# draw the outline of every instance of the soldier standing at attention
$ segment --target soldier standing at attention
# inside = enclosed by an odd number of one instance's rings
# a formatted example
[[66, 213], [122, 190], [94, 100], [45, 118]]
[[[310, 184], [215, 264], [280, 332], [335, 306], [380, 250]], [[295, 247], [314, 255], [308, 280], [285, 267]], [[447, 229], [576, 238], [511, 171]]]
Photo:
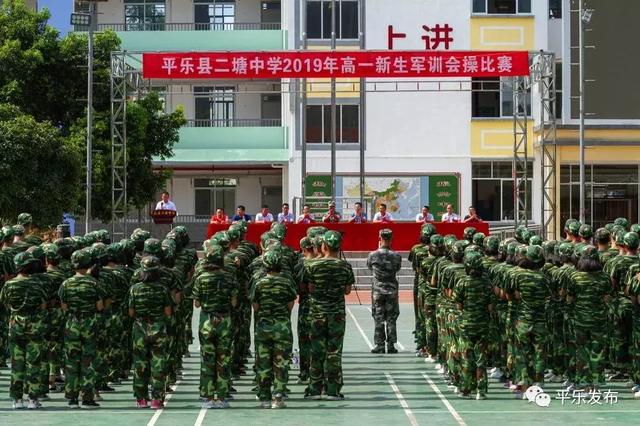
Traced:
[[38, 279], [32, 276], [37, 267], [37, 260], [29, 253], [19, 253], [14, 260], [18, 276], [5, 283], [0, 294], [0, 302], [9, 310], [8, 332], [11, 361], [11, 371], [10, 396], [13, 401], [13, 409], [20, 409], [25, 408], [22, 398], [25, 392], [29, 395], [28, 409], [36, 409], [42, 407], [38, 399], [41, 388], [41, 373], [40, 366], [44, 354], [43, 339], [43, 323], [42, 319], [46, 317], [46, 308], [48, 300], [48, 295]]
[[350, 294], [352, 286], [355, 281], [352, 269], [349, 263], [339, 257], [342, 235], [335, 231], [327, 231], [322, 237], [322, 250], [325, 258], [320, 258], [305, 265], [305, 274], [309, 288], [310, 298], [310, 311], [311, 325], [310, 329], [311, 349], [310, 379], [305, 394], [305, 399], [321, 399], [323, 384], [326, 384], [326, 399], [335, 401], [344, 400], [344, 396], [340, 392], [343, 384], [342, 365], [342, 353], [346, 321], [345, 314], [345, 300], [344, 296]]
[[309, 298], [308, 287], [305, 279], [304, 272], [305, 264], [316, 258], [314, 250], [314, 244], [311, 238], [305, 237], [300, 240], [300, 245], [303, 255], [298, 262], [295, 272], [299, 282], [298, 291], [298, 321], [297, 325], [300, 361], [300, 371], [298, 380], [298, 384], [307, 383], [309, 376], [309, 367], [311, 347], [311, 342], [309, 336], [310, 319], [309, 316]]
[[133, 388], [138, 408], [148, 408], [147, 401], [149, 393], [149, 385], [151, 385], [152, 409], [162, 409], [165, 392], [166, 369], [168, 360], [168, 340], [167, 336], [171, 318], [173, 301], [167, 288], [160, 281], [160, 262], [158, 258], [151, 256], [145, 256], [140, 262], [141, 271], [140, 282], [132, 286], [129, 292], [129, 316], [134, 319], [132, 332], [133, 350]]
[[100, 407], [94, 400], [94, 390], [96, 378], [94, 363], [97, 349], [98, 313], [103, 310], [103, 303], [97, 280], [90, 275], [90, 269], [93, 264], [92, 256], [87, 248], [72, 253], [71, 262], [76, 274], [63, 282], [58, 292], [62, 310], [66, 312], [66, 318], [64, 334], [65, 396], [69, 401], [69, 408], [79, 408], [78, 401], [79, 391], [83, 390], [83, 400], [81, 408], [90, 409]]
[[384, 353], [386, 340], [388, 354], [398, 353], [394, 345], [397, 340], [396, 323], [399, 313], [397, 272], [401, 269], [402, 258], [399, 254], [391, 250], [392, 230], [383, 228], [379, 233], [379, 249], [369, 254], [367, 261], [368, 268], [373, 271], [372, 298], [372, 314], [375, 323], [374, 340], [375, 346], [370, 352], [375, 353]]

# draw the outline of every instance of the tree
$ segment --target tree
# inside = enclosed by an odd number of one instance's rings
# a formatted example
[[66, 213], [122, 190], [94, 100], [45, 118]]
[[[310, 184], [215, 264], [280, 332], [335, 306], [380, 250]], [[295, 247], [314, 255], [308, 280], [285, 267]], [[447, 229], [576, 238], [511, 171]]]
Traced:
[[79, 195], [79, 182], [83, 173], [81, 167], [82, 155], [78, 147], [65, 142], [58, 129], [47, 122], [38, 122], [32, 116], [24, 114], [16, 105], [0, 104], [0, 179], [2, 186], [0, 193], [0, 215], [6, 223], [14, 223], [18, 214], [24, 212], [33, 212], [36, 223], [41, 226], [51, 226], [59, 223], [62, 212], [71, 210], [76, 207]]

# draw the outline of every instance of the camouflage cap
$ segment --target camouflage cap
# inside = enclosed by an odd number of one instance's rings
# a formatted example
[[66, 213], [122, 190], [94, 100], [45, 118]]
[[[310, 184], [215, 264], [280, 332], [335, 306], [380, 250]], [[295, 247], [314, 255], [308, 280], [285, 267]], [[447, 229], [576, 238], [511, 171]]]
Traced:
[[42, 249], [47, 260], [56, 261], [60, 259], [59, 251], [59, 247], [57, 244], [53, 243], [46, 243], [42, 245]]
[[473, 237], [472, 240], [473, 244], [478, 245], [476, 246], [484, 247], [484, 241], [486, 237], [486, 235], [485, 234], [481, 232], [477, 232]]
[[109, 244], [111, 240], [109, 232], [105, 229], [95, 230], [94, 234], [96, 238], [97, 242], [101, 242], [107, 244]]
[[498, 252], [500, 247], [500, 239], [496, 236], [490, 236], [486, 238], [485, 237], [483, 244], [485, 249], [488, 253], [493, 254]]
[[16, 268], [21, 269], [29, 265], [30, 264], [37, 262], [37, 261], [32, 254], [33, 253], [26, 252], [22, 252], [15, 255], [14, 259], [14, 263], [16, 267]]
[[444, 237], [438, 234], [434, 234], [433, 236], [432, 234], [430, 241], [430, 245], [436, 247], [440, 248], [444, 248], [445, 244], [445, 242]]
[[556, 253], [556, 247], [559, 243], [555, 240], [550, 240], [552, 241], [547, 241], [543, 242], [542, 246], [545, 256], [547, 260]]
[[97, 242], [97, 238], [95, 234], [96, 233], [91, 232], [84, 235], [85, 244], [88, 246], [90, 246]]
[[3, 237], [4, 241], [9, 241], [7, 240], [13, 239], [14, 235], [15, 235], [12, 226], [3, 226], [1, 230], [3, 234]]
[[135, 242], [143, 242], [150, 238], [151, 238], [151, 234], [149, 231], [139, 228], [138, 227], [131, 235], [130, 239]]
[[211, 244], [207, 249], [204, 254], [205, 262], [211, 265], [218, 266], [223, 266], [224, 262], [224, 253], [225, 249], [217, 244]]
[[153, 256], [145, 256], [141, 259], [140, 263], [140, 267], [143, 272], [149, 272], [156, 271], [159, 269], [160, 265], [160, 261], [157, 257]]
[[629, 232], [624, 235], [624, 244], [626, 248], [630, 250], [637, 250], [640, 244], [640, 237], [634, 232]]
[[78, 236], [74, 236], [70, 238], [73, 240], [75, 250], [78, 250], [83, 248], [86, 247], [87, 244], [85, 239], [83, 238], [85, 237]]
[[614, 225], [617, 225], [622, 227], [626, 230], [628, 231], [629, 229], [629, 221], [625, 218], [618, 218], [614, 220]]
[[569, 257], [573, 255], [574, 251], [574, 246], [572, 243], [568, 242], [562, 242], [558, 247], [558, 254], [561, 256], [565, 257]]
[[512, 243], [507, 244], [507, 250], [506, 252], [508, 256], [514, 256], [516, 253], [519, 243], [515, 242], [510, 242]]
[[342, 237], [340, 233], [336, 231], [327, 231], [323, 236], [323, 241], [326, 246], [330, 249], [335, 251], [340, 249], [342, 241]]
[[281, 223], [274, 223], [274, 227], [273, 225], [271, 229], [273, 233], [273, 234], [278, 240], [283, 241], [285, 240], [287, 230], [285, 225]]
[[30, 246], [26, 251], [26, 252], [31, 253], [33, 257], [37, 260], [41, 262], [44, 262], [45, 258], [45, 253], [41, 246]]
[[600, 228], [598, 229], [597, 229], [594, 236], [597, 241], [606, 241], [610, 240], [611, 236], [611, 233], [605, 228]]
[[531, 235], [528, 241], [528, 244], [531, 245], [535, 245], [542, 246], [543, 242], [542, 238], [540, 236], [536, 235]]
[[307, 236], [312, 238], [317, 236], [322, 235], [327, 232], [327, 228], [322, 226], [314, 226], [307, 228], [306, 236], [307, 234]]
[[148, 238], [144, 243], [143, 254], [153, 256], [160, 258], [162, 254], [162, 250], [161, 241], [155, 238]]
[[107, 256], [106, 244], [102, 243], [93, 243], [90, 249], [91, 256], [92, 256], [94, 260], [97, 260], [102, 259]]
[[421, 226], [421, 235], [424, 236], [432, 236], [437, 233], [436, 227], [431, 223], [426, 223]]
[[520, 258], [525, 258], [527, 253], [528, 246], [524, 244], [518, 244], [516, 248], [516, 256]]
[[588, 244], [581, 242], [579, 243], [574, 244], [574, 255], [576, 258], [580, 258], [582, 255], [583, 251], [588, 245]]
[[476, 251], [471, 251], [466, 253], [465, 253], [463, 261], [465, 267], [470, 269], [477, 270], [482, 270], [483, 264], [483, 258], [482, 254]]
[[226, 250], [227, 250], [230, 244], [230, 240], [228, 235], [226, 231], [220, 231], [215, 234], [214, 234], [210, 240], [211, 244], [215, 244], [220, 246]]
[[25, 226], [30, 225], [33, 221], [32, 215], [29, 213], [20, 213], [17, 219], [17, 223], [23, 226]]
[[176, 244], [174, 240], [168, 239], [164, 239], [161, 244], [163, 255], [163, 256], [166, 260], [167, 258], [172, 259], [175, 257], [176, 251]]
[[636, 234], [640, 234], [640, 224], [632, 224], [630, 227], [630, 232], [635, 232]]
[[444, 241], [445, 247], [447, 251], [451, 251], [453, 247], [453, 246], [457, 241], [457, 239], [455, 235], [453, 235], [449, 234], [444, 237]]
[[131, 239], [125, 238], [118, 243], [122, 245], [123, 249], [124, 252], [130, 254], [128, 255], [132, 255], [135, 251], [135, 244]]
[[109, 261], [119, 262], [121, 260], [122, 256], [124, 253], [124, 248], [122, 244], [120, 243], [111, 243], [106, 248]]
[[308, 237], [303, 237], [300, 241], [300, 245], [301, 249], [307, 250], [311, 250], [314, 248], [314, 244], [312, 239]]
[[269, 250], [262, 255], [262, 262], [264, 266], [267, 270], [275, 270], [281, 268], [282, 262], [282, 255], [280, 250]]
[[568, 224], [568, 231], [573, 235], [578, 235], [580, 228], [583, 225], [578, 220], [574, 220]]
[[613, 230], [614, 224], [612, 223], [609, 223], [605, 224], [604, 228], [609, 231], [611, 232]]
[[525, 255], [528, 260], [535, 263], [539, 263], [544, 261], [543, 251], [541, 246], [536, 245], [531, 245], [526, 248], [526, 255]]
[[582, 251], [581, 258], [593, 261], [599, 261], [600, 259], [600, 255], [597, 248], [591, 245], [587, 245]]
[[230, 241], [234, 242], [240, 240], [242, 233], [242, 232], [239, 227], [230, 226], [227, 231], [227, 234]]
[[[570, 218], [565, 221], [564, 231], [565, 230], [566, 232], [570, 232], [571, 227], [573, 223], [580, 223], [577, 219], [571, 218]], [[579, 226], [581, 225], [578, 225], [577, 229], [579, 229]]]
[[615, 244], [619, 247], [623, 247], [625, 246], [625, 242], [624, 237], [626, 233], [622, 228], [614, 233], [614, 238]]
[[84, 248], [86, 249], [77, 250], [72, 254], [71, 259], [71, 263], [74, 269], [84, 269], [88, 268], [92, 266], [93, 262], [91, 254], [88, 249]]
[[590, 225], [586, 224], [583, 224], [579, 229], [579, 236], [586, 239], [589, 239], [593, 237], [593, 229]]
[[465, 253], [474, 252], [481, 253], [482, 255], [483, 251], [483, 247], [475, 244], [470, 244], [465, 247]]
[[20, 225], [14, 225], [13, 227], [13, 231], [15, 236], [23, 236], [25, 232], [25, 230], [24, 226]]
[[463, 254], [466, 248], [470, 245], [469, 241], [465, 240], [459, 240], [454, 243], [451, 250], [453, 254]]
[[466, 227], [463, 232], [463, 238], [470, 242], [472, 241], [473, 237], [477, 232], [476, 228], [474, 227]]
[[391, 240], [393, 236], [393, 232], [391, 229], [385, 228], [386, 229], [381, 229], [379, 232], [379, 238], [383, 239], [381, 240], [389, 241]]

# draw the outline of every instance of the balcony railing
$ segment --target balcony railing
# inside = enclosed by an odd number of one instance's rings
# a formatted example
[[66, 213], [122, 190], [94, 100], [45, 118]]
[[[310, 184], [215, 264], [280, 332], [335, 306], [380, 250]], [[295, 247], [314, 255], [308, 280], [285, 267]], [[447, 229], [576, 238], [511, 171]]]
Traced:
[[282, 123], [282, 119], [188, 119], [186, 127], [281, 127]]
[[101, 31], [105, 30], [124, 31], [224, 31], [247, 30], [281, 30], [281, 23], [265, 23], [261, 22], [257, 23], [152, 23], [132, 22], [130, 23], [103, 23], [97, 25], [97, 30]]

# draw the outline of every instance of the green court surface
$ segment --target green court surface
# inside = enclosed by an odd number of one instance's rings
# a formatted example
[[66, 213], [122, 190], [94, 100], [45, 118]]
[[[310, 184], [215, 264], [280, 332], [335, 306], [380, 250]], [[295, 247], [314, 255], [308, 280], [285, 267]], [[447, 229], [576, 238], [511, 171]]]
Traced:
[[544, 385], [545, 391], [551, 396], [551, 405], [545, 408], [522, 400], [517, 400], [498, 383], [491, 381], [488, 401], [459, 400], [447, 388], [433, 366], [414, 356], [412, 335], [413, 325], [413, 310], [411, 305], [403, 303], [398, 324], [400, 354], [395, 355], [373, 355], [369, 353], [373, 332], [373, 322], [368, 305], [348, 305], [343, 363], [346, 400], [339, 402], [302, 400], [303, 386], [295, 384], [296, 369], [291, 371], [291, 393], [286, 410], [260, 410], [251, 389], [251, 376], [245, 376], [234, 384], [238, 391], [229, 410], [201, 410], [198, 398], [198, 375], [199, 361], [197, 344], [191, 347], [191, 357], [185, 359], [185, 372], [174, 393], [170, 395], [165, 409], [157, 412], [135, 409], [129, 381], [118, 387], [116, 392], [105, 394], [99, 410], [90, 411], [68, 410], [62, 394], [52, 394], [52, 400], [44, 402], [45, 408], [37, 411], [14, 411], [8, 398], [9, 370], [3, 369], [0, 375], [0, 387], [3, 397], [0, 401], [0, 425], [158, 425], [302, 425], [406, 425], [448, 424], [471, 425], [515, 423], [522, 425], [538, 425], [578, 423], [582, 425], [597, 424], [637, 424], [640, 413], [640, 400], [634, 400], [631, 393], [621, 383], [604, 387], [618, 393], [616, 404], [603, 404], [604, 394], [600, 400], [601, 404], [573, 403], [570, 397], [563, 405], [557, 398], [560, 385]]

